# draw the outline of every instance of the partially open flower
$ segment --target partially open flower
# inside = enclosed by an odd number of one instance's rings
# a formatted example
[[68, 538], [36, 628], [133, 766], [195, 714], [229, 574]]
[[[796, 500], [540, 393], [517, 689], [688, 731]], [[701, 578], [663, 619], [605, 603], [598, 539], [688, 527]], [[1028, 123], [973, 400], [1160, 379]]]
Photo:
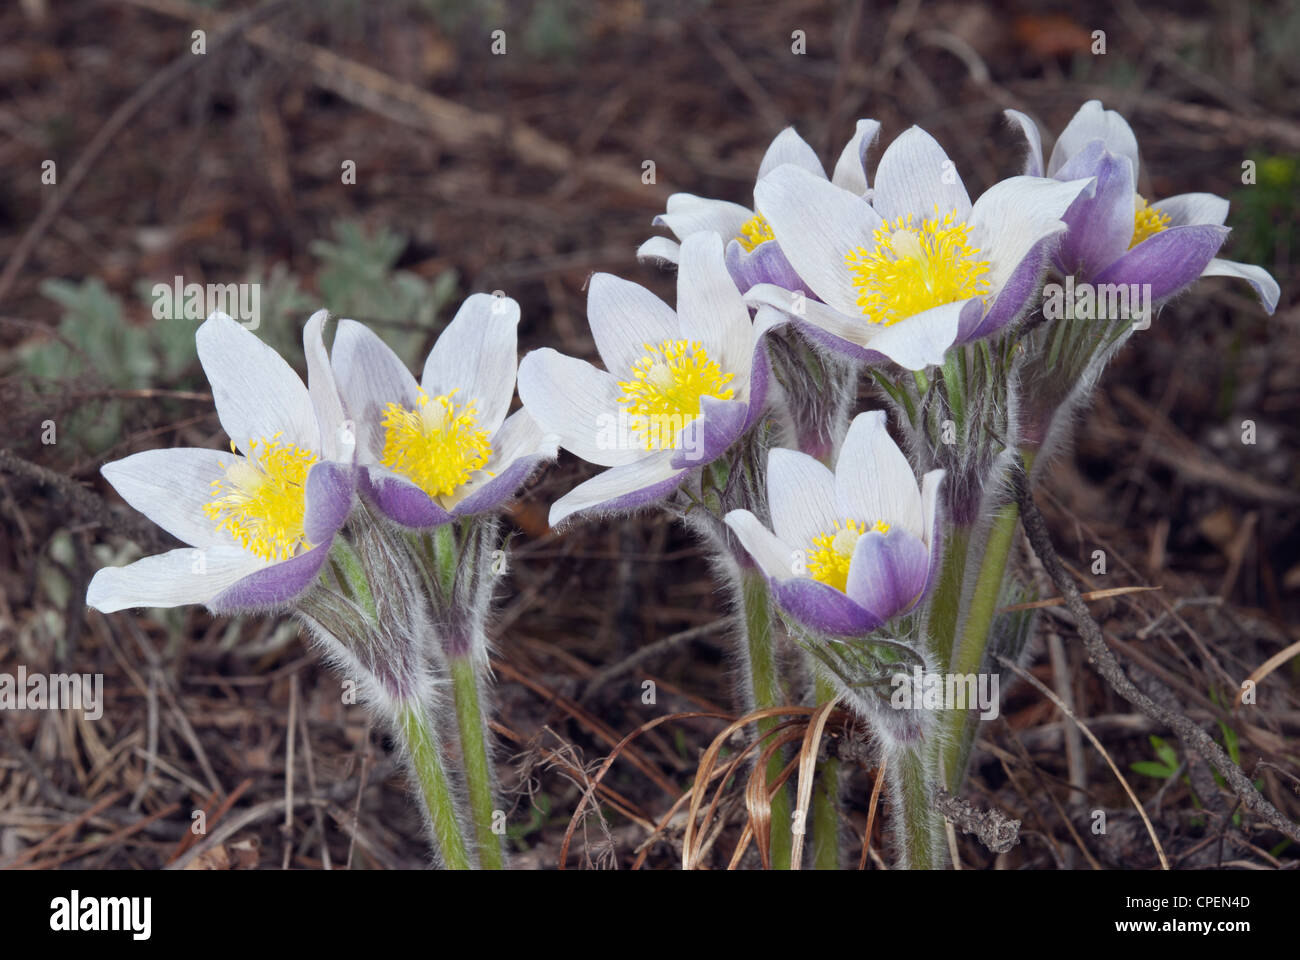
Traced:
[[972, 205], [954, 165], [934, 139], [915, 126], [898, 137], [881, 156], [871, 202], [845, 202], [844, 192], [792, 165], [780, 166], [756, 185], [756, 199], [791, 265], [818, 300], [793, 299], [790, 289], [763, 283], [748, 291], [746, 298], [751, 304], [766, 304], [790, 313], [801, 328], [830, 348], [875, 365], [890, 359], [911, 370], [942, 362], [948, 347], [993, 334], [1021, 315], [1037, 294], [1050, 250], [1065, 226], [1060, 216], [1089, 184], [1087, 178], [1065, 183], [1038, 177], [1014, 177], [994, 185]]
[[515, 385], [519, 307], [513, 299], [477, 293], [468, 298], [440, 336], [426, 359], [420, 384], [391, 349], [369, 329], [353, 320], [340, 320], [331, 358], [345, 408], [354, 422], [362, 488], [385, 516], [411, 528], [432, 528], [459, 517], [494, 511], [511, 498], [542, 462], [555, 457], [556, 449], [526, 410], [507, 416]]
[[312, 586], [351, 507], [354, 487], [351, 466], [336, 461], [351, 458], [340, 403], [321, 340], [324, 310], [310, 317], [303, 336], [309, 375], [308, 387], [276, 351], [226, 315], [214, 314], [196, 332], [198, 356], [209, 379], [220, 423], [231, 439], [231, 451], [184, 448], [145, 451], [105, 465], [101, 472], [129, 504], [190, 547], [148, 557], [121, 568], [98, 570], [88, 589], [87, 604], [105, 613], [132, 607], [169, 607], [200, 602], [216, 612], [265, 609], [286, 605]]
[[631, 510], [657, 501], [671, 494], [689, 472], [719, 457], [755, 423], [763, 410], [769, 373], [762, 337], [768, 326], [753, 322], [724, 264], [721, 238], [716, 233], [696, 233], [682, 243], [676, 312], [642, 286], [603, 273], [591, 277], [587, 318], [606, 371], [546, 347], [528, 354], [519, 367], [519, 392], [526, 409], [569, 450], [586, 461], [611, 467], [563, 496], [550, 508], [551, 525], [579, 512]]
[[[1159, 303], [1180, 292], [1200, 276], [1236, 276], [1250, 283], [1268, 313], [1274, 313], [1280, 291], [1277, 283], [1264, 269], [1215, 257], [1230, 231], [1224, 226], [1229, 201], [1209, 193], [1182, 194], [1151, 203], [1137, 192], [1139, 154], [1136, 136], [1123, 117], [1095, 100], [1085, 102], [1059, 136], [1046, 166], [1046, 175], [1061, 181], [1095, 176], [1097, 185], [1094, 193], [1079, 196], [1063, 217], [1070, 227], [1055, 256], [1061, 273], [1078, 276], [1099, 285], [1149, 284], [1151, 302]], [[1020, 111], [1008, 110], [1005, 115], [1024, 133], [1028, 144], [1025, 172], [1032, 177], [1044, 175], [1041, 135], [1033, 121]]]
[[[681, 240], [698, 232], [716, 232], [724, 239], [726, 263], [740, 292], [757, 284], [770, 283], [787, 289], [808, 291], [782, 251], [763, 212], [733, 203], [678, 192], [668, 198], [666, 212], [654, 219], [654, 226], [666, 226]], [[840, 190], [844, 201], [869, 194], [864, 159], [879, 130], [879, 122], [863, 118], [857, 122], [855, 133], [843, 149], [829, 181], [815, 152], [791, 126], [781, 131], [771, 143], [760, 164], [757, 177], [759, 181], [782, 164], [792, 164]], [[664, 237], [652, 237], [638, 249], [638, 259], [677, 264], [680, 258], [680, 244]]]
[[915, 607], [929, 590], [939, 566], [937, 496], [945, 471], [935, 469], [924, 476], [919, 490], [909, 463], [887, 432], [884, 411], [858, 414], [850, 426], [833, 473], [809, 455], [781, 448], [770, 451], [767, 478], [773, 533], [749, 510], [732, 510], [724, 519], [771, 583], [775, 600], [790, 616], [812, 631], [833, 636], [862, 637]]

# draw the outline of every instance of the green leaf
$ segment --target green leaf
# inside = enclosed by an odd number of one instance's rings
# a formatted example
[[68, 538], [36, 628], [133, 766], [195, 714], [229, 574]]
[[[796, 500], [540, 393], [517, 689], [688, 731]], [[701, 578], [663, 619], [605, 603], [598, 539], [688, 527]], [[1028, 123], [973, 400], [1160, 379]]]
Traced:
[[1138, 761], [1130, 765], [1130, 770], [1143, 775], [1160, 779], [1170, 779], [1177, 771], [1155, 761]]

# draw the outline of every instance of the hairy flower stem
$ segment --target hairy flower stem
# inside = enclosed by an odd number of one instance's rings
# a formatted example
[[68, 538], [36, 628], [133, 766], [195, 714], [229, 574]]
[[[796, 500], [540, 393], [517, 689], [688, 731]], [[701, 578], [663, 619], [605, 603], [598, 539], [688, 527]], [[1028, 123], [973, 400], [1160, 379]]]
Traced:
[[[819, 781], [814, 788], [812, 803], [813, 841], [813, 866], [819, 870], [840, 870], [840, 819], [839, 815], [840, 791], [839, 761], [829, 757], [819, 767]], [[820, 671], [815, 671], [815, 699], [818, 705], [828, 702], [835, 697], [837, 692], [833, 683], [822, 677]]]
[[969, 527], [953, 524], [945, 535], [942, 561], [930, 611], [927, 630], [936, 664], [948, 665], [951, 661], [956, 638], [971, 533]]
[[[739, 597], [744, 646], [748, 668], [746, 678], [753, 707], [759, 709], [783, 706], [786, 698], [781, 688], [777, 667], [770, 591], [765, 577], [759, 569], [751, 565], [741, 565]], [[774, 869], [790, 869], [792, 850], [792, 823], [788, 787], [783, 787], [771, 798], [771, 864]], [[766, 773], [769, 784], [778, 778], [785, 764], [779, 750], [769, 760]], [[780, 723], [778, 717], [768, 717], [757, 722], [758, 733], [761, 738]]]
[[431, 719], [418, 703], [408, 701], [399, 707], [396, 727], [403, 747], [419, 785], [430, 830], [447, 869], [468, 870], [471, 865], [456, 809], [455, 800], [443, 764]]
[[501, 839], [491, 828], [496, 805], [493, 790], [493, 773], [489, 753], [485, 719], [482, 711], [477, 672], [470, 656], [453, 656], [449, 660], [464, 772], [477, 843], [480, 865], [483, 869], [499, 870], [504, 868]]
[[930, 740], [919, 739], [908, 742], [887, 741], [885, 745], [885, 774], [896, 821], [896, 836], [899, 855], [899, 866], [905, 869], [941, 869], [946, 866], [947, 858], [942, 819], [932, 806], [932, 785], [937, 783], [933, 768], [934, 750]]

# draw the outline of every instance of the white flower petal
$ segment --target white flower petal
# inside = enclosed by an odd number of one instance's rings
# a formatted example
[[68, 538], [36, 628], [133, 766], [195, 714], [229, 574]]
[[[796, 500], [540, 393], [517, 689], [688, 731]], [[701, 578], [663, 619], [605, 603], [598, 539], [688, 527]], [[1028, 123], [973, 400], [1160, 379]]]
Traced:
[[879, 133], [880, 125], [878, 121], [867, 119], [859, 119], [856, 125], [855, 134], [846, 145], [837, 160], [831, 180], [834, 185], [857, 195], [865, 195], [869, 189], [866, 171], [866, 155]]
[[589, 462], [610, 466], [630, 463], [644, 458], [647, 452], [619, 429], [621, 407], [617, 399], [622, 393], [614, 377], [584, 361], [563, 355], [550, 348], [530, 352], [521, 363], [518, 375], [518, 391], [524, 406], [545, 432], [556, 435], [560, 446]]
[[835, 494], [838, 511], [869, 525], [882, 520], [921, 539], [926, 539], [921, 495], [914, 475], [906, 457], [889, 435], [884, 411], [870, 411], [858, 415], [851, 423], [843, 443], [835, 469]]
[[825, 171], [816, 153], [792, 127], [786, 127], [774, 138], [761, 161], [756, 180], [760, 180], [783, 164], [793, 164], [824, 180], [826, 179]]
[[1267, 271], [1260, 267], [1217, 258], [1212, 258], [1200, 276], [1225, 276], [1243, 279], [1253, 287], [1267, 313], [1271, 315], [1275, 311], [1280, 294], [1279, 284]]
[[836, 521], [845, 519], [837, 515], [835, 499], [834, 476], [828, 468], [816, 459], [800, 452], [783, 448], [774, 448], [769, 452], [768, 469], [769, 506], [774, 532], [778, 538], [795, 549], [809, 550], [814, 536], [834, 530]]
[[1111, 153], [1129, 158], [1133, 167], [1134, 179], [1137, 183], [1139, 168], [1139, 152], [1135, 135], [1126, 120], [1116, 111], [1104, 110], [1100, 101], [1092, 100], [1082, 106], [1059, 136], [1053, 149], [1047, 167], [1047, 176], [1052, 177], [1076, 153], [1093, 140], [1102, 140]]
[[354, 443], [347, 443], [350, 433], [345, 428], [345, 414], [323, 338], [323, 327], [328, 318], [328, 310], [319, 310], [310, 317], [304, 329], [303, 343], [308, 375], [308, 389], [320, 432], [323, 458], [330, 460], [350, 460]]
[[281, 441], [316, 451], [321, 450], [321, 439], [311, 399], [300, 378], [278, 353], [254, 334], [224, 314], [214, 314], [201, 325], [195, 335], [198, 355], [210, 383], [217, 412], [222, 427], [240, 450], [247, 453], [249, 442], [281, 434]]
[[938, 496], [945, 473], [941, 468], [926, 473], [922, 480], [921, 491], [923, 539], [928, 549], [933, 553], [936, 515], [939, 508]]
[[936, 208], [941, 217], [956, 210], [957, 221], [965, 220], [971, 209], [970, 199], [953, 163], [935, 139], [921, 128], [913, 126], [896, 138], [883, 153], [877, 168], [872, 205], [882, 218], [892, 222], [909, 214], [920, 220], [935, 217]]
[[1044, 176], [1042, 140], [1038, 126], [1032, 119], [1022, 112], [1011, 109], [1005, 109], [1004, 115], [1010, 124], [1019, 129], [1025, 139], [1027, 148], [1023, 172], [1027, 176], [1039, 177]]
[[593, 511], [599, 513], [626, 513], [649, 506], [670, 494], [686, 471], [671, 466], [672, 452], [654, 454], [604, 471], [576, 487], [553, 504], [549, 514], [549, 523], [553, 528], [580, 511]]
[[213, 500], [212, 482], [222, 477], [225, 471], [223, 466], [243, 458], [229, 451], [194, 448], [174, 448], [145, 451], [104, 465], [100, 472], [129, 505], [179, 540], [197, 547], [235, 546], [228, 534], [216, 532], [216, 523], [203, 514], [203, 507]]
[[826, 303], [846, 314], [857, 313], [857, 292], [851, 281], [846, 258], [848, 253], [862, 247], [874, 249], [874, 231], [881, 225], [879, 217], [868, 203], [798, 167], [786, 165], [775, 170], [755, 186], [757, 205], [770, 224], [783, 252], [800, 277]]
[[1229, 209], [1229, 201], [1211, 193], [1189, 193], [1170, 197], [1152, 204], [1151, 207], [1170, 216], [1170, 227], [1199, 224], [1224, 225]]
[[268, 565], [251, 554], [236, 547], [210, 547], [205, 549], [183, 548], [144, 558], [126, 566], [101, 568], [94, 576], [87, 590], [87, 604], [103, 613], [110, 613], [129, 608], [164, 608], [192, 604], [204, 604], [244, 577]]
[[646, 344], [657, 346], [666, 340], [677, 340], [680, 335], [680, 324], [674, 310], [644, 287], [607, 273], [597, 273], [590, 279], [587, 305], [588, 321], [598, 352], [608, 371], [618, 380], [628, 379], [634, 363], [646, 355]]
[[641, 244], [636, 253], [638, 261], [645, 263], [653, 263], [663, 266], [670, 264], [675, 265], [679, 262], [680, 248], [679, 243], [666, 237], [652, 237]]
[[557, 452], [556, 437], [545, 432], [526, 409], [521, 409], [507, 417], [490, 439], [491, 452], [488, 461], [472, 477], [467, 483], [441, 499], [442, 504], [449, 509], [453, 507], [506, 471], [515, 461], [522, 457], [541, 455], [553, 460]]
[[806, 558], [806, 546], [797, 550], [784, 542], [764, 526], [753, 513], [747, 510], [731, 510], [723, 519], [735, 534], [744, 548], [753, 558], [766, 576], [781, 580], [794, 578], [799, 553], [803, 552]]
[[353, 422], [358, 461], [364, 463], [379, 462], [384, 445], [383, 412], [388, 403], [397, 403], [408, 409], [416, 409], [418, 393], [415, 379], [399, 358], [383, 341], [364, 325], [349, 319], [343, 319], [339, 321], [332, 351], [332, 362], [335, 376], [347, 415]]
[[988, 298], [992, 299], [1031, 249], [1044, 238], [1065, 231], [1066, 225], [1061, 218], [1075, 199], [1091, 182], [1088, 178], [1064, 182], [1039, 177], [1019, 176], [1000, 181], [980, 196], [972, 209], [970, 218], [972, 243], [982, 249], [981, 259], [988, 259], [990, 263]]
[[698, 233], [683, 241], [678, 276], [677, 303], [681, 337], [701, 341], [725, 373], [734, 373], [738, 399], [745, 399], [752, 354], [752, 326], [747, 308], [726, 266], [721, 238], [715, 233]]
[[908, 370], [920, 370], [929, 366], [941, 364], [947, 351], [957, 337], [962, 313], [966, 310], [982, 308], [983, 301], [978, 298], [941, 305], [903, 319], [889, 326], [863, 324], [869, 329], [865, 345], [866, 349], [876, 351]]
[[714, 231], [725, 237], [737, 236], [742, 226], [754, 216], [753, 211], [734, 203], [704, 198], [689, 194], [673, 194], [668, 200], [666, 213], [654, 218], [654, 225], [668, 226], [680, 241], [699, 231]]
[[430, 397], [448, 394], [455, 390], [454, 403], [463, 404], [472, 400], [476, 404], [478, 426], [492, 433], [504, 420], [513, 396], [517, 362], [517, 328], [520, 317], [519, 304], [511, 298], [479, 293], [468, 297], [438, 339], [427, 357], [420, 385]]

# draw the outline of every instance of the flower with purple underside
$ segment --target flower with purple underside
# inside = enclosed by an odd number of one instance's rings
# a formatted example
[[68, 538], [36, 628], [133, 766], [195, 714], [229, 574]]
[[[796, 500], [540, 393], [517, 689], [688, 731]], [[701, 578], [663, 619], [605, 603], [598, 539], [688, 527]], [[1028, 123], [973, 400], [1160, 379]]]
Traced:
[[[782, 251], [761, 211], [729, 202], [679, 192], [668, 198], [666, 212], [654, 218], [653, 225], [668, 227], [680, 241], [697, 232], [716, 232], [724, 239], [726, 264], [740, 292], [761, 283], [770, 283], [791, 290], [813, 291], [804, 286]], [[879, 132], [879, 122], [863, 118], [857, 122], [854, 135], [844, 147], [829, 180], [815, 152], [791, 126], [781, 131], [772, 141], [761, 161], [756, 182], [783, 164], [794, 164], [853, 197], [870, 198], [865, 169], [865, 155]], [[642, 244], [637, 253], [638, 259], [678, 264], [681, 245], [666, 237], [653, 237]], [[850, 196], [842, 196], [844, 202], [850, 202]]]
[[276, 351], [226, 315], [214, 314], [196, 332], [198, 356], [211, 384], [219, 421], [231, 440], [231, 451], [185, 448], [145, 451], [105, 465], [101, 472], [128, 504], [189, 546], [145, 558], [124, 567], [99, 569], [87, 590], [87, 604], [105, 613], [132, 607], [170, 607], [199, 602], [219, 613], [276, 608], [290, 603], [313, 584], [352, 505], [354, 486], [351, 459], [342, 410], [320, 334], [326, 315], [323, 310], [310, 318], [303, 333], [308, 372], [308, 387]]
[[721, 238], [713, 232], [687, 236], [681, 247], [676, 311], [641, 286], [607, 274], [593, 275], [588, 292], [588, 321], [605, 370], [547, 348], [531, 352], [520, 364], [518, 390], [525, 407], [561, 446], [583, 459], [610, 468], [575, 488], [551, 506], [552, 526], [579, 512], [618, 512], [650, 505], [670, 495], [690, 472], [719, 457], [754, 425], [763, 411], [769, 374], [763, 336], [781, 317], [753, 322], [724, 264]]
[[769, 580], [777, 604], [803, 626], [823, 635], [862, 637], [915, 607], [930, 589], [939, 565], [937, 498], [944, 470], [927, 472], [919, 488], [908, 461], [888, 434], [884, 411], [859, 414], [851, 424], [833, 473], [816, 459], [781, 447], [770, 451], [767, 478], [773, 533], [749, 510], [732, 510], [724, 519]]
[[1039, 177], [1014, 177], [994, 185], [972, 204], [951, 160], [930, 135], [915, 126], [898, 137], [880, 157], [871, 203], [844, 203], [843, 192], [794, 165], [779, 166], [756, 185], [756, 197], [787, 259], [818, 300], [801, 300], [794, 307], [790, 290], [763, 283], [746, 292], [747, 303], [768, 305], [792, 314], [800, 328], [828, 347], [873, 365], [889, 360], [914, 370], [942, 362], [947, 348], [996, 333], [1021, 315], [1039, 293], [1050, 250], [1066, 227], [1060, 216], [1090, 183], [1086, 178], [1066, 183]]
[[[1063, 216], [1070, 228], [1056, 253], [1056, 265], [1063, 273], [1077, 276], [1098, 284], [1150, 284], [1150, 300], [1157, 304], [1180, 292], [1200, 276], [1234, 276], [1251, 284], [1268, 313], [1274, 313], [1280, 291], [1277, 282], [1262, 268], [1215, 257], [1230, 231], [1224, 225], [1229, 205], [1227, 200], [1209, 193], [1180, 194], [1150, 204], [1136, 192], [1139, 170], [1138, 142], [1130, 126], [1116, 111], [1104, 110], [1100, 101], [1086, 101], [1059, 136], [1046, 166], [1046, 175], [1059, 180], [1095, 176], [1097, 184], [1094, 194], [1080, 196]], [[1019, 111], [1006, 110], [1006, 117], [1022, 131], [1028, 144], [1025, 172], [1030, 176], [1044, 175], [1041, 133], [1031, 119]]]
[[397, 355], [374, 333], [356, 321], [341, 319], [332, 350], [332, 365], [344, 406], [355, 427], [360, 487], [383, 515], [404, 526], [420, 529], [434, 528], [457, 518], [495, 511], [514, 496], [529, 476], [558, 451], [527, 411], [507, 415], [515, 387], [519, 306], [512, 298], [477, 293], [468, 298], [440, 336], [426, 359], [419, 385]]

